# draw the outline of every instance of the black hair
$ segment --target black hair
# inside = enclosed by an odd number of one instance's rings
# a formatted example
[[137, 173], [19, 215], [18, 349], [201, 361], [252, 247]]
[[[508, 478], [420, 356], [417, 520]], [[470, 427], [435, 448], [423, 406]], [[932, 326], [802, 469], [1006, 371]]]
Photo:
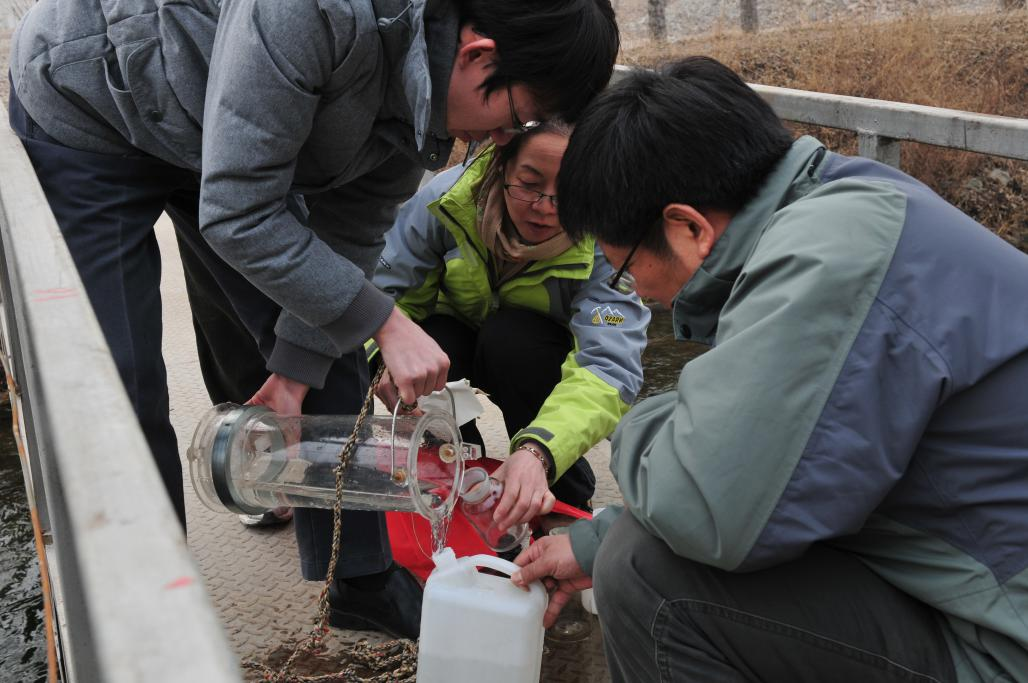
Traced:
[[507, 163], [516, 157], [526, 142], [536, 136], [546, 133], [554, 134], [569, 138], [572, 132], [573, 126], [559, 118], [553, 118], [542, 122], [523, 133], [513, 136], [509, 142], [501, 146], [496, 146], [491, 165], [502, 169]]
[[666, 253], [668, 247], [662, 230], [652, 229], [669, 203], [686, 203], [701, 211], [709, 208], [736, 212], [752, 198], [774, 166], [790, 148], [794, 138], [768, 104], [732, 70], [709, 57], [690, 57], [653, 71], [635, 71], [595, 99], [578, 122], [562, 162], [558, 185], [560, 221], [573, 240], [589, 234], [615, 247], [626, 247], [636, 243], [644, 230], [643, 244], [656, 253]]
[[539, 135], [548, 133], [562, 136], [566, 138], [572, 134], [573, 126], [558, 118], [554, 118], [543, 122], [523, 133], [516, 135], [504, 146], [490, 145], [493, 154], [477, 192], [480, 198], [487, 196], [494, 183], [503, 181], [506, 165], [516, 157], [526, 142]]
[[522, 84], [533, 94], [543, 113], [573, 122], [592, 98], [604, 88], [610, 79], [619, 47], [619, 34], [610, 0], [462, 0], [461, 5], [462, 23], [468, 24], [478, 33], [496, 41], [498, 57], [494, 70], [481, 86], [483, 98], [510, 84]]

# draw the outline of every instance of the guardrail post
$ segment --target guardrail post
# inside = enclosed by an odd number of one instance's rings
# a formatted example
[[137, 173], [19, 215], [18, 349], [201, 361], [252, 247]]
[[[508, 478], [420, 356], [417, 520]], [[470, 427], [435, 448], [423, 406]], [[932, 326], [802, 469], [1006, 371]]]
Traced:
[[858, 154], [900, 169], [900, 155], [901, 150], [899, 141], [893, 138], [882, 136], [870, 131], [858, 129]]

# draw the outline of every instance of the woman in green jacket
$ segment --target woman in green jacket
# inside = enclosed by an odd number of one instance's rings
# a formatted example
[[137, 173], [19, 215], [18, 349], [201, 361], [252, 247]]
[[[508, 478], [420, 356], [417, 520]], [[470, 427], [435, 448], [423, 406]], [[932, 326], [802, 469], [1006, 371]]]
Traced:
[[[609, 287], [613, 269], [591, 239], [572, 244], [557, 219], [556, 177], [571, 128], [558, 121], [537, 125], [501, 148], [490, 147], [469, 164], [440, 173], [403, 206], [390, 232], [373, 282], [396, 300], [398, 307], [427, 331], [451, 358], [450, 379], [467, 378], [501, 409], [511, 441], [510, 456], [494, 476], [506, 484], [494, 519], [503, 528], [550, 511], [555, 498], [588, 510], [596, 479], [582, 454], [612, 431], [634, 400], [642, 382], [641, 356], [650, 312], [633, 292]], [[381, 383], [380, 397], [392, 408], [397, 398], [388, 380]], [[473, 423], [462, 430], [466, 441], [482, 441]]]

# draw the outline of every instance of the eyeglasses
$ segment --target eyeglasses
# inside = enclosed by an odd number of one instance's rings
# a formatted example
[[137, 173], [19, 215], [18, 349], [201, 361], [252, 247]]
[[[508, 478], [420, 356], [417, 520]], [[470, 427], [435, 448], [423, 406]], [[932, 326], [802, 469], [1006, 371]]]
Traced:
[[504, 184], [503, 186], [511, 198], [527, 203], [534, 204], [545, 198], [549, 199], [554, 208], [558, 208], [558, 197], [554, 194], [548, 194], [540, 192], [515, 184]]
[[509, 79], [507, 82], [507, 90], [512, 126], [511, 128], [505, 128], [503, 132], [513, 135], [524, 133], [540, 125], [540, 121], [534, 121], [522, 122], [519, 118], [517, 114], [513, 99], [511, 85]]
[[621, 266], [613, 276], [609, 279], [607, 283], [610, 288], [621, 293], [630, 293], [635, 291], [635, 281], [633, 276], [627, 270], [635, 253], [641, 245], [648, 233], [644, 230], [629, 251]]

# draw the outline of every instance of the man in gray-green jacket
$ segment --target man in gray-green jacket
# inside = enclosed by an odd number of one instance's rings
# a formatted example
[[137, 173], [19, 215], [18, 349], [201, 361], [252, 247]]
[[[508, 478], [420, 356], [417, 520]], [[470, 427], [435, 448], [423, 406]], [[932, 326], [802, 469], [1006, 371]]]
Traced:
[[[264, 404], [281, 413], [357, 413], [368, 381], [361, 343], [375, 337], [402, 397], [409, 402], [445, 384], [448, 363], [445, 353], [368, 281], [397, 205], [414, 192], [424, 171], [446, 164], [454, 138], [505, 142], [529, 121], [558, 113], [572, 120], [609, 79], [619, 43], [609, 0], [41, 0], [25, 15], [12, 40], [10, 118], [30, 157], [83, 281], [180, 520], [185, 523], [179, 454], [168, 416], [166, 373], [161, 355], [160, 258], [152, 226], [163, 210], [172, 217], [183, 256], [205, 381], [213, 400]], [[419, 587], [392, 564], [382, 515], [348, 511], [343, 522], [343, 553], [332, 589], [333, 625], [417, 635]], [[332, 516], [325, 511], [297, 511], [295, 519], [304, 577], [319, 580], [328, 568]]]
[[551, 622], [573, 589], [593, 584], [614, 681], [1028, 681], [1028, 258], [907, 175], [876, 162], [833, 154], [811, 137], [794, 140], [767, 104], [732, 71], [707, 58], [690, 58], [656, 73], [636, 73], [595, 100], [580, 120], [561, 165], [560, 218], [569, 234], [593, 234], [622, 278], [633, 275], [638, 292], [672, 306], [676, 336], [710, 343], [711, 349], [684, 367], [676, 390], [638, 403], [622, 420], [613, 438], [611, 467], [627, 507], [572, 526], [568, 536], [542, 539], [519, 557], [518, 583], [548, 575], [560, 581], [546, 617]]

